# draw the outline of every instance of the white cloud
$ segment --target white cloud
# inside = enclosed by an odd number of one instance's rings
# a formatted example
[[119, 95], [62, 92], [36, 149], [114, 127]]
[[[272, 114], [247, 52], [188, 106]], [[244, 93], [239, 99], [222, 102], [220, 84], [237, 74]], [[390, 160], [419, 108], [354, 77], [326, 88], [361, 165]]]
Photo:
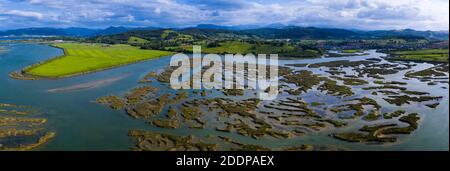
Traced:
[[29, 17], [38, 19], [42, 19], [44, 18], [44, 14], [37, 12], [28, 11], [14, 10], [11, 10], [3, 12], [3, 14], [16, 16], [25, 17]]
[[[320, 26], [365, 29], [391, 29], [404, 28], [442, 30], [448, 30], [449, 20], [449, 2], [445, 0], [338, 0], [331, 1], [311, 0], [255, 1], [221, 0], [212, 1], [202, 0], [86, 0], [82, 1], [74, 0], [57, 1], [53, 0], [30, 0], [20, 1], [6, 0], [0, 4], [0, 13], [6, 14], [2, 10], [11, 15], [38, 19], [57, 24], [71, 24], [67, 26], [91, 26], [104, 27], [110, 25], [140, 25], [155, 24], [152, 26], [174, 26], [183, 27], [196, 25], [202, 23], [209, 23], [227, 25], [268, 25], [274, 23], [290, 24], [308, 26]], [[32, 12], [24, 9], [32, 9]]]

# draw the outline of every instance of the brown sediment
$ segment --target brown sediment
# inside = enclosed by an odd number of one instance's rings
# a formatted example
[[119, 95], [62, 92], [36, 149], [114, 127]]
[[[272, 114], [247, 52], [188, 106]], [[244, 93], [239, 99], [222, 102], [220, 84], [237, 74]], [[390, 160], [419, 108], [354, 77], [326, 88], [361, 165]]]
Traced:
[[363, 90], [371, 90], [386, 89], [394, 89], [401, 90], [403, 91], [407, 89], [408, 88], [402, 87], [391, 85], [384, 85], [382, 86], [378, 86], [368, 87], [364, 87]]
[[204, 115], [200, 108], [192, 106], [182, 106], [181, 110], [181, 114], [184, 119], [186, 124], [191, 128], [202, 129], [205, 127], [206, 124], [207, 123], [202, 120], [203, 115]]
[[[278, 66], [278, 76], [285, 76], [291, 74], [294, 70], [288, 67]], [[269, 72], [266, 72], [267, 76], [266, 74], [266, 78], [269, 78], [270, 76]], [[265, 70], [268, 71], [270, 70]]]
[[138, 87], [131, 90], [125, 97], [127, 104], [131, 104], [130, 105], [136, 104], [142, 101], [146, 95], [147, 96], [150, 93], [156, 93], [158, 89], [154, 87], [148, 86], [141, 86], [143, 87]]
[[[314, 74], [310, 71], [304, 70], [300, 70], [285, 76], [281, 79], [281, 81], [287, 83], [296, 85], [296, 89], [292, 90], [293, 89], [284, 90], [290, 94], [294, 95], [298, 95], [311, 89], [315, 86], [321, 84], [319, 83], [324, 82], [319, 86], [318, 90], [325, 91], [327, 92], [327, 94], [338, 96], [349, 96], [353, 95], [353, 92], [352, 92], [350, 87], [345, 86], [341, 85], [337, 85], [337, 82], [328, 78], [324, 77]], [[353, 80], [353, 84], [355, 81], [357, 80]], [[347, 82], [349, 81], [351, 80], [347, 80]]]
[[384, 95], [398, 95], [399, 93], [393, 91], [385, 90], [380, 90], [376, 92], [381, 93]]
[[385, 137], [379, 134], [379, 130], [382, 129], [389, 127], [398, 126], [395, 124], [386, 124], [386, 125], [366, 126], [365, 126], [359, 130], [366, 133], [352, 132], [337, 133], [333, 134], [333, 137], [344, 141], [353, 142], [378, 142], [383, 143], [390, 142], [394, 142], [398, 139], [394, 137]]
[[426, 104], [427, 107], [435, 109], [433, 108], [436, 108], [438, 106], [439, 106], [440, 103], [434, 103], [432, 104]]
[[326, 91], [326, 93], [331, 95], [338, 96], [350, 96], [354, 95], [354, 94], [350, 87], [349, 87], [342, 85], [338, 85], [336, 81], [330, 80], [325, 80], [323, 84], [318, 87], [318, 90], [322, 91]]
[[126, 108], [126, 112], [131, 116], [135, 118], [141, 118], [148, 119], [156, 115], [160, 114], [165, 105], [167, 104], [169, 100], [169, 96], [168, 94], [164, 94], [156, 99], [155, 100], [147, 101], [140, 103], [134, 106], [129, 106]]
[[447, 76], [446, 71], [448, 74], [448, 63], [446, 66], [442, 66], [442, 65], [437, 66], [422, 70], [413, 72], [411, 71], [406, 73], [405, 75], [406, 77], [422, 79], [425, 78], [442, 77]]
[[[14, 143], [10, 143], [9, 141], [6, 141], [2, 144], [0, 144], [0, 151], [20, 151], [31, 150], [40, 146], [47, 142], [55, 136], [55, 132], [48, 132], [44, 127], [47, 122], [47, 118], [34, 118], [30, 117], [35, 113], [30, 111], [26, 112], [26, 114], [22, 113], [18, 109], [32, 109], [28, 106], [23, 106], [10, 104], [0, 103], [0, 141], [3, 139], [8, 139], [13, 140]], [[20, 115], [18, 116], [2, 116], [5, 114], [11, 115], [9, 114]], [[36, 142], [30, 143], [31, 140]]]
[[412, 102], [422, 102], [426, 101], [439, 100], [443, 98], [442, 96], [435, 97], [433, 96], [426, 96], [412, 97], [407, 95], [404, 95], [400, 96], [388, 96], [388, 98], [383, 98], [383, 99], [391, 104], [396, 104], [394, 105], [400, 106], [404, 104], [409, 104]]
[[335, 148], [326, 146], [318, 146], [306, 144], [301, 144], [293, 146], [278, 148], [274, 149], [260, 145], [250, 144], [246, 144], [238, 142], [230, 138], [222, 136], [214, 136], [212, 135], [207, 137], [185, 136], [174, 135], [140, 130], [132, 130], [129, 132], [129, 136], [135, 139], [136, 143], [132, 150], [141, 151], [270, 151], [274, 150], [281, 151], [306, 151], [339, 150], [343, 150]]
[[9, 77], [14, 78], [12, 79], [23, 80], [39, 80], [40, 78], [33, 76], [30, 75], [25, 73], [22, 71], [17, 71], [9, 73]]
[[342, 82], [346, 85], [351, 85], [355, 86], [368, 84], [368, 82], [364, 80], [355, 78], [344, 78], [335, 76], [331, 76], [329, 77], [337, 80], [344, 81]]
[[357, 61], [341, 60], [337, 60], [339, 61], [334, 61], [318, 63], [311, 64], [307, 67], [313, 68], [326, 67], [356, 67], [362, 65], [368, 65], [376, 62], [372, 61], [364, 61], [366, 60], [361, 61]]
[[404, 82], [394, 81], [385, 82], [377, 80], [373, 82], [376, 84], [382, 84], [386, 85], [387, 84], [392, 84], [390, 85], [394, 84], [401, 85], [406, 85], [408, 84]]
[[236, 130], [238, 134], [245, 136], [248, 136], [257, 139], [266, 136], [270, 136], [276, 138], [288, 138], [292, 136], [288, 133], [272, 129], [272, 126], [261, 120], [259, 120], [260, 125], [254, 128], [253, 128], [246, 124], [241, 120], [238, 120], [237, 123], [228, 123], [227, 128], [228, 129], [232, 130]]
[[427, 95], [431, 93], [426, 92], [412, 91], [405, 90], [401, 92], [409, 95]]
[[360, 74], [364, 74], [373, 75], [371, 76], [376, 75], [387, 75], [394, 74], [398, 73], [398, 70], [383, 68], [356, 68], [358, 69], [354, 69]]
[[237, 151], [271, 151], [271, 149], [269, 148], [258, 145], [246, 144], [244, 144], [242, 145], [237, 148], [234, 148], [230, 150]]
[[37, 134], [42, 129], [35, 129], [19, 130], [15, 128], [10, 128], [8, 129], [0, 129], [0, 138], [8, 137], [13, 136], [29, 136]]
[[150, 83], [153, 81], [150, 79], [154, 78], [157, 78], [158, 76], [159, 75], [155, 72], [154, 71], [147, 73], [140, 81], [139, 79], [139, 83]]
[[377, 120], [381, 118], [381, 113], [380, 115], [379, 110], [372, 110], [368, 113], [370, 114], [365, 115], [362, 119], [366, 121], [373, 121]]
[[375, 74], [368, 74], [367, 77], [373, 77], [371, 78], [377, 79], [384, 80], [385, 78], [379, 75]]
[[331, 111], [335, 113], [339, 113], [349, 111], [354, 111], [354, 117], [356, 117], [364, 115], [364, 106], [371, 106], [375, 109], [372, 110], [380, 110], [381, 107], [375, 100], [365, 97], [361, 98], [354, 99], [350, 100], [347, 100], [347, 102], [354, 102], [356, 101], [358, 103], [351, 103], [337, 106], [331, 109]]
[[406, 112], [402, 110], [397, 110], [399, 111], [395, 111], [391, 113], [384, 113], [383, 115], [384, 119], [390, 119], [398, 117], [406, 113]]
[[409, 124], [409, 126], [405, 127], [394, 127], [385, 129], [380, 131], [380, 134], [386, 135], [397, 134], [409, 134], [418, 128], [418, 123], [420, 119], [419, 115], [417, 113], [413, 113], [406, 116], [401, 117], [399, 120], [400, 121]]
[[178, 116], [178, 114], [176, 110], [171, 106], [170, 106], [168, 110], [167, 117], [170, 119], [176, 119]]
[[0, 123], [28, 123], [36, 125], [40, 125], [46, 123], [47, 121], [47, 119], [41, 118], [27, 118], [11, 117], [0, 117]]
[[120, 110], [124, 109], [126, 105], [123, 99], [120, 98], [116, 96], [106, 96], [104, 97], [99, 98], [95, 101], [97, 101], [97, 103], [102, 104], [109, 105], [109, 107], [116, 110]]
[[136, 139], [136, 144], [134, 150], [143, 151], [213, 151], [217, 150], [218, 144], [211, 144], [205, 143], [199, 139], [192, 136], [178, 136], [151, 132], [139, 130], [131, 130], [128, 135]]
[[303, 92], [305, 92], [311, 89], [312, 89], [313, 86], [320, 84], [320, 82], [326, 79], [325, 77], [321, 77], [318, 75], [314, 74], [310, 71], [304, 70], [300, 70], [285, 76], [281, 79], [281, 81], [287, 83], [296, 85], [298, 91]]
[[437, 85], [437, 83], [435, 82], [428, 82], [427, 85], [434, 86], [432, 85]]
[[169, 67], [167, 68], [161, 73], [157, 76], [157, 80], [160, 82], [164, 83], [168, 83], [170, 82], [170, 78], [173, 71], [177, 69], [179, 67]]
[[[52, 139], [56, 136], [56, 133], [54, 132], [49, 132], [44, 135], [38, 138], [37, 142], [30, 144], [22, 144], [17, 147], [8, 147], [2, 150], [7, 151], [26, 151], [31, 150], [40, 146], [46, 143]], [[1, 147], [0, 149], [1, 151]]]
[[332, 70], [328, 70], [330, 71], [325, 71], [325, 72], [330, 74], [333, 75], [339, 75], [346, 74], [346, 72], [344, 71]]
[[175, 103], [185, 99], [188, 98], [188, 92], [183, 91], [181, 92], [177, 92], [175, 97], [172, 99], [171, 99], [170, 103]]
[[12, 110], [0, 109], [0, 114], [6, 114], [21, 115], [26, 115], [30, 113], [26, 111], [24, 111]]
[[243, 96], [244, 94], [244, 90], [242, 89], [225, 89], [224, 91], [223, 89], [223, 94], [227, 96]]
[[166, 119], [157, 119], [152, 121], [152, 124], [158, 127], [165, 128], [179, 128], [180, 124], [178, 120]]
[[311, 102], [310, 105], [314, 107], [319, 106], [326, 105], [324, 103], [316, 102]]
[[359, 130], [367, 133], [351, 132], [337, 133], [333, 134], [334, 137], [341, 140], [352, 142], [377, 142], [381, 143], [390, 142], [395, 142], [398, 138], [394, 136], [386, 136], [388, 135], [405, 134], [409, 134], [418, 128], [418, 122], [420, 118], [417, 113], [412, 113], [408, 115], [401, 117], [398, 121], [406, 123], [409, 125], [406, 127], [400, 127], [396, 124], [384, 124], [372, 126], [365, 126]]

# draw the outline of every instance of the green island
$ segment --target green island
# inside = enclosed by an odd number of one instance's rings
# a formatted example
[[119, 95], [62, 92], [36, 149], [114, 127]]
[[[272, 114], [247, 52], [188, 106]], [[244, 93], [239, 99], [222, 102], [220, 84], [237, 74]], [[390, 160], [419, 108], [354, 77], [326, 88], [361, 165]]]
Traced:
[[120, 66], [169, 55], [174, 54], [171, 52], [156, 50], [145, 50], [125, 44], [109, 45], [103, 44], [71, 43], [63, 43], [59, 44], [52, 44], [53, 47], [64, 49], [64, 55], [59, 57], [54, 58], [25, 68], [19, 72], [14, 72], [10, 74], [11, 77], [21, 79], [57, 78], [62, 78], [85, 74]]

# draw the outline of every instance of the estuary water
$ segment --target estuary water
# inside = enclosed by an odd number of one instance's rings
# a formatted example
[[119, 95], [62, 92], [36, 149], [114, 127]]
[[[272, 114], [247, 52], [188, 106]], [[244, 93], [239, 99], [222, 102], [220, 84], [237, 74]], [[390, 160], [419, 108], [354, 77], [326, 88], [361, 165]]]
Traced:
[[[420, 112], [421, 120], [418, 129], [410, 135], [400, 136], [399, 141], [395, 143], [380, 145], [344, 142], [330, 137], [327, 131], [290, 139], [274, 139], [270, 138], [259, 140], [230, 133], [218, 133], [207, 129], [201, 130], [178, 129], [168, 130], [157, 128], [145, 121], [131, 118], [124, 112], [110, 109], [95, 102], [97, 98], [107, 95], [123, 95], [137, 85], [137, 81], [150, 71], [161, 71], [170, 63], [170, 57], [164, 57], [109, 70], [71, 78], [56, 80], [48, 80], [28, 81], [11, 79], [8, 74], [31, 64], [63, 54], [62, 50], [43, 45], [37, 44], [1, 42], [2, 50], [0, 54], [0, 103], [5, 103], [32, 106], [38, 110], [41, 116], [48, 119], [48, 129], [56, 131], [57, 137], [35, 150], [130, 150], [134, 143], [132, 138], [128, 137], [128, 131], [132, 129], [139, 129], [156, 131], [181, 135], [192, 135], [205, 136], [215, 133], [231, 137], [239, 142], [263, 145], [271, 147], [279, 147], [306, 144], [329, 146], [350, 150], [449, 150], [449, 99], [448, 84], [440, 84], [436, 86], [427, 86], [427, 84], [416, 79], [405, 81], [402, 76], [406, 71], [387, 76], [387, 81], [401, 81], [408, 82], [407, 88], [411, 90], [429, 92], [433, 96], [443, 96], [439, 106], [435, 109], [430, 109], [416, 104], [394, 107], [374, 96], [364, 94], [364, 96], [376, 99], [382, 107], [402, 109], [412, 112]], [[367, 58], [376, 58], [385, 55], [374, 51], [369, 51], [370, 55], [347, 57], [298, 60], [280, 60], [279, 64], [300, 63], [313, 63], [336, 60], [359, 60]], [[421, 63], [411, 69], [415, 70], [424, 69], [433, 65]], [[316, 74], [327, 74], [319, 69], [310, 69]], [[161, 91], [174, 92], [166, 88]]]

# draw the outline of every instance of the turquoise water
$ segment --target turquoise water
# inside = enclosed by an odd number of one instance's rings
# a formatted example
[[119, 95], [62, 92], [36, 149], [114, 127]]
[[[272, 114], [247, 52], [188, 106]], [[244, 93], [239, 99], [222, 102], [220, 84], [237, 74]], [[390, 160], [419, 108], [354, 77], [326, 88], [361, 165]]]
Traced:
[[[31, 81], [15, 80], [8, 77], [8, 73], [18, 70], [28, 65], [62, 54], [61, 50], [44, 45], [15, 43], [0, 43], [0, 46], [5, 47], [6, 51], [0, 53], [0, 103], [9, 103], [32, 106], [36, 108], [49, 120], [48, 128], [57, 132], [57, 137], [37, 150], [130, 150], [133, 144], [133, 140], [127, 136], [128, 130], [133, 129], [155, 130], [183, 135], [195, 134], [205, 136], [213, 132], [207, 129], [203, 130], [179, 129], [175, 130], [165, 130], [154, 127], [142, 120], [133, 119], [121, 111], [115, 111], [94, 102], [98, 97], [109, 95], [121, 95], [137, 85], [137, 81], [148, 72], [161, 70], [168, 65], [170, 58], [165, 57], [140, 63], [82, 76], [60, 80], [47, 80]], [[417, 80], [409, 80], [408, 89], [421, 91], [421, 88], [435, 96], [444, 96], [438, 109], [430, 109], [416, 105], [402, 106], [409, 112], [419, 112], [421, 116], [420, 128], [410, 135], [402, 136], [397, 143], [384, 145], [369, 145], [357, 143], [349, 143], [333, 139], [327, 135], [331, 132], [323, 132], [302, 137], [283, 140], [269, 138], [261, 140], [255, 140], [250, 138], [228, 133], [217, 133], [221, 135], [229, 136], [238, 141], [275, 147], [303, 144], [314, 144], [340, 147], [351, 150], [449, 150], [449, 126], [448, 89], [441, 89], [442, 85], [448, 88], [448, 83], [431, 87]], [[125, 78], [97, 88], [66, 92], [50, 93], [46, 90], [64, 87], [100, 80], [119, 77]], [[280, 61], [281, 64], [292, 63], [310, 63], [334, 60], [341, 60], [347, 58], [328, 58], [326, 59], [292, 60]], [[377, 57], [381, 55], [372, 51], [371, 56], [363, 57], [352, 57], [347, 59], [352, 60], [371, 57]], [[400, 75], [405, 72], [391, 76], [388, 80], [401, 80]], [[429, 68], [430, 64], [420, 64], [412, 69]], [[380, 104], [389, 108], [389, 105], [379, 100]], [[314, 72], [323, 74], [319, 69]]]

